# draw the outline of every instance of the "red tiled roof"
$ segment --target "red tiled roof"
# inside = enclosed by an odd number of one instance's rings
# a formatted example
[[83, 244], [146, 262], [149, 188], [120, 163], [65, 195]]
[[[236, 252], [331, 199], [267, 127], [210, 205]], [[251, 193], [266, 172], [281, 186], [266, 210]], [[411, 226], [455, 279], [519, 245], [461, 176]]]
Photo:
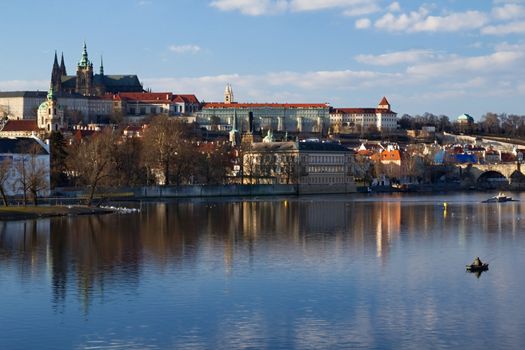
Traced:
[[281, 108], [328, 108], [329, 106], [323, 103], [314, 104], [288, 103], [231, 103], [231, 104], [212, 102], [214, 103], [206, 103], [203, 105], [203, 109], [222, 108], [258, 108], [262, 107]]
[[138, 101], [162, 101], [171, 102], [172, 98], [173, 98], [173, 94], [169, 92], [159, 92], [155, 93], [145, 92], [139, 93], [119, 93], [120, 97], [125, 100]]
[[38, 131], [39, 129], [37, 124], [37, 120], [9, 120], [5, 125], [1, 131], [9, 132], [30, 131]]
[[[333, 114], [368, 114], [385, 113], [385, 109], [371, 108], [337, 108], [339, 109], [335, 109], [330, 113]], [[388, 111], [389, 112], [394, 113], [396, 113], [389, 110]]]
[[182, 102], [192, 104], [198, 104], [200, 103], [196, 96], [195, 95], [191, 95], [185, 94], [187, 95], [182, 94], [184, 95], [174, 95], [173, 97], [173, 101], [180, 102]]
[[387, 97], [383, 97], [381, 101], [380, 100], [379, 105], [389, 105], [390, 107], [390, 104], [386, 98]]

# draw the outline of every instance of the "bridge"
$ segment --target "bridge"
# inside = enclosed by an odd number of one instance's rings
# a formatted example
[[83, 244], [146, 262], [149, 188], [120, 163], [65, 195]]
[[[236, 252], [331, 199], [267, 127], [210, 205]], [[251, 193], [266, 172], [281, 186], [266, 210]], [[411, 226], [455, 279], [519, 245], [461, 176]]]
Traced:
[[521, 171], [521, 165], [517, 163], [502, 163], [498, 164], [459, 164], [460, 174], [462, 178], [469, 178], [478, 185], [485, 187], [499, 187], [503, 185], [512, 185], [522, 187], [525, 183], [525, 176]]

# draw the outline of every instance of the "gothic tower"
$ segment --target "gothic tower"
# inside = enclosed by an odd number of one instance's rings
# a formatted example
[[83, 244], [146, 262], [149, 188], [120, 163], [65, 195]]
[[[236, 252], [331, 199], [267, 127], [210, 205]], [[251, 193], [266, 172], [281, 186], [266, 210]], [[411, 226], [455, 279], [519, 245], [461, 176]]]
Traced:
[[76, 87], [75, 92], [85, 96], [92, 95], [94, 94], [93, 83], [94, 78], [93, 69], [93, 64], [89, 61], [88, 56], [86, 43], [84, 42], [83, 50], [81, 59], [77, 65], [77, 69], [76, 76], [77, 76], [76, 83]]
[[60, 68], [58, 64], [57, 54], [55, 50], [55, 52], [54, 61], [52, 70], [51, 79], [51, 88], [55, 91], [60, 92], [61, 90], [61, 73]]
[[224, 94], [224, 103], [226, 104], [230, 104], [234, 102], [234, 97], [232, 87], [230, 84], [227, 84]]
[[60, 70], [61, 76], [67, 76], [66, 67], [64, 62], [64, 58], [63, 53], [62, 51], [61, 57]]

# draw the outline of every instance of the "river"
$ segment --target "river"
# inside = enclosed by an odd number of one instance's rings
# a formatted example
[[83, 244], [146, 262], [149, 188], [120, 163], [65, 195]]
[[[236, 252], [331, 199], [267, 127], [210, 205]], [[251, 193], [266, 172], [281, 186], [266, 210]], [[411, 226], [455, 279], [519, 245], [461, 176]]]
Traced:
[[[0, 223], [0, 349], [275, 349], [400, 348], [407, 349], [440, 348], [468, 349], [523, 348], [525, 344], [525, 303], [520, 302], [525, 293], [525, 274], [520, 270], [525, 263], [525, 194], [511, 194], [522, 201], [497, 204], [481, 204], [491, 193], [454, 193], [443, 195], [360, 195], [275, 198], [186, 200], [157, 203], [141, 203], [141, 213], [58, 218]], [[479, 275], [467, 273], [464, 268], [476, 255], [490, 263], [490, 270]]]

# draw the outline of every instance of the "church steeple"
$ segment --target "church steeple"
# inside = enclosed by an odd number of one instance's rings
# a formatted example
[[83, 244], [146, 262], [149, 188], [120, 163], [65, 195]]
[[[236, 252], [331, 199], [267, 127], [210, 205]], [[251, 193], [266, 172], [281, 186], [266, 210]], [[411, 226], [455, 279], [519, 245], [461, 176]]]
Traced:
[[229, 84], [226, 85], [224, 96], [224, 103], [226, 104], [230, 104], [234, 102], [234, 98], [232, 86]]
[[61, 76], [65, 76], [67, 75], [66, 68], [64, 60], [64, 56], [62, 51], [61, 57], [60, 70]]

